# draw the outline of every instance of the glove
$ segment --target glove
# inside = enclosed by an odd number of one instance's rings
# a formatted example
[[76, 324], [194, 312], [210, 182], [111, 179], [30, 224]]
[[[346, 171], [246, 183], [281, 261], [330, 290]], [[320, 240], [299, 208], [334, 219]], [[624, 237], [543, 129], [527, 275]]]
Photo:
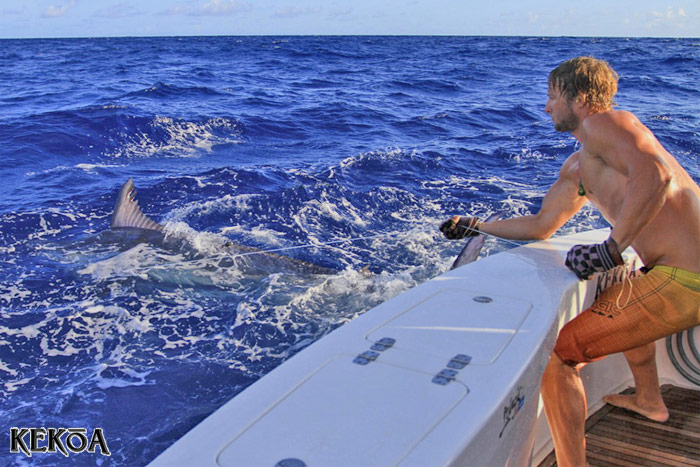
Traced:
[[476, 217], [461, 217], [455, 216], [442, 224], [440, 229], [448, 239], [461, 239], [467, 237], [473, 237], [479, 235], [478, 227], [481, 221]]
[[576, 245], [570, 249], [567, 255], [565, 263], [568, 268], [581, 280], [588, 280], [595, 272], [603, 272], [611, 269], [624, 263], [617, 244], [613, 238], [609, 237], [607, 240], [600, 244], [582, 245]]

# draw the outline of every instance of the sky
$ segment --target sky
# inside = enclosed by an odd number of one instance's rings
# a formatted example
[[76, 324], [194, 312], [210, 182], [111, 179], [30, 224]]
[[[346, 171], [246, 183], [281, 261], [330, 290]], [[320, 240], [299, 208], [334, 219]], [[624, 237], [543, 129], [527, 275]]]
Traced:
[[700, 0], [591, 0], [587, 1], [557, 0], [254, 0], [0, 0], [0, 38], [41, 38], [76, 37], [229, 35], [515, 35], [538, 36], [700, 37]]

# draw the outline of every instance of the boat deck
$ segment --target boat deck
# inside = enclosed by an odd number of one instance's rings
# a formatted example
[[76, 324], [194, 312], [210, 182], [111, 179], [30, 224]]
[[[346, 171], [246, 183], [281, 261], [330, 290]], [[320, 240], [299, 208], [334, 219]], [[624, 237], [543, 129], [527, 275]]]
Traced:
[[[654, 422], [627, 410], [606, 405], [588, 419], [586, 424], [587, 442], [587, 459], [590, 466], [700, 466], [700, 391], [682, 388], [670, 385], [664, 385], [661, 390], [670, 414], [670, 419], [665, 423]], [[553, 453], [548, 456], [538, 467], [549, 467], [557, 465]], [[633, 389], [627, 389], [623, 394], [633, 393]]]

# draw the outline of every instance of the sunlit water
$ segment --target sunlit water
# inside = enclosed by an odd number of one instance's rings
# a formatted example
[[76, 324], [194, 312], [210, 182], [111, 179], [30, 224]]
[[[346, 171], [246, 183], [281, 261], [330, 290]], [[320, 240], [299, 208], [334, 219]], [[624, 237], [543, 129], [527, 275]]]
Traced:
[[[113, 456], [84, 453], [65, 458], [61, 454], [25, 456], [0, 449], [0, 463], [14, 465], [144, 465], [219, 406], [304, 347], [381, 302], [447, 270], [462, 245], [442, 239], [436, 227], [455, 213], [484, 215], [500, 209], [514, 215], [536, 212], [565, 157], [576, 149], [571, 136], [555, 133], [544, 109], [547, 72], [567, 57], [591, 54], [610, 61], [620, 74], [619, 105], [638, 114], [698, 181], [700, 48], [699, 40], [367, 37], [214, 38], [106, 39], [0, 41], [0, 145], [2, 168], [0, 215], [0, 444], [9, 446], [9, 427], [102, 427]], [[108, 231], [111, 212], [120, 185], [133, 176], [143, 211], [167, 227], [164, 240]], [[329, 269], [319, 275], [301, 263], [268, 256], [238, 257], [229, 242], [270, 251]], [[563, 229], [566, 233], [606, 224], [589, 206]], [[513, 246], [489, 239], [483, 254], [491, 254]]]

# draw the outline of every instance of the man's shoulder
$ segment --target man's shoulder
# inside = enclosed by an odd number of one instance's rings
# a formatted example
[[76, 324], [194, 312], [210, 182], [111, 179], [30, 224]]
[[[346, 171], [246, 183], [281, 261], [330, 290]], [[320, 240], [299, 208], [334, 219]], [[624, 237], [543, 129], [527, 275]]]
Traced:
[[565, 179], [570, 179], [576, 181], [580, 178], [579, 169], [579, 162], [580, 152], [578, 151], [570, 155], [565, 161], [562, 165], [560, 171], [560, 178]]
[[626, 128], [630, 125], [635, 125], [639, 120], [633, 113], [625, 110], [607, 110], [609, 111], [598, 112], [590, 115], [583, 120], [584, 129], [588, 132], [597, 132], [601, 130], [622, 129]]
[[583, 122], [583, 130], [581, 134], [581, 141], [585, 152], [599, 155], [610, 150], [611, 145], [615, 146], [632, 142], [640, 135], [644, 133], [645, 127], [633, 113], [623, 110], [611, 110], [590, 115]]

